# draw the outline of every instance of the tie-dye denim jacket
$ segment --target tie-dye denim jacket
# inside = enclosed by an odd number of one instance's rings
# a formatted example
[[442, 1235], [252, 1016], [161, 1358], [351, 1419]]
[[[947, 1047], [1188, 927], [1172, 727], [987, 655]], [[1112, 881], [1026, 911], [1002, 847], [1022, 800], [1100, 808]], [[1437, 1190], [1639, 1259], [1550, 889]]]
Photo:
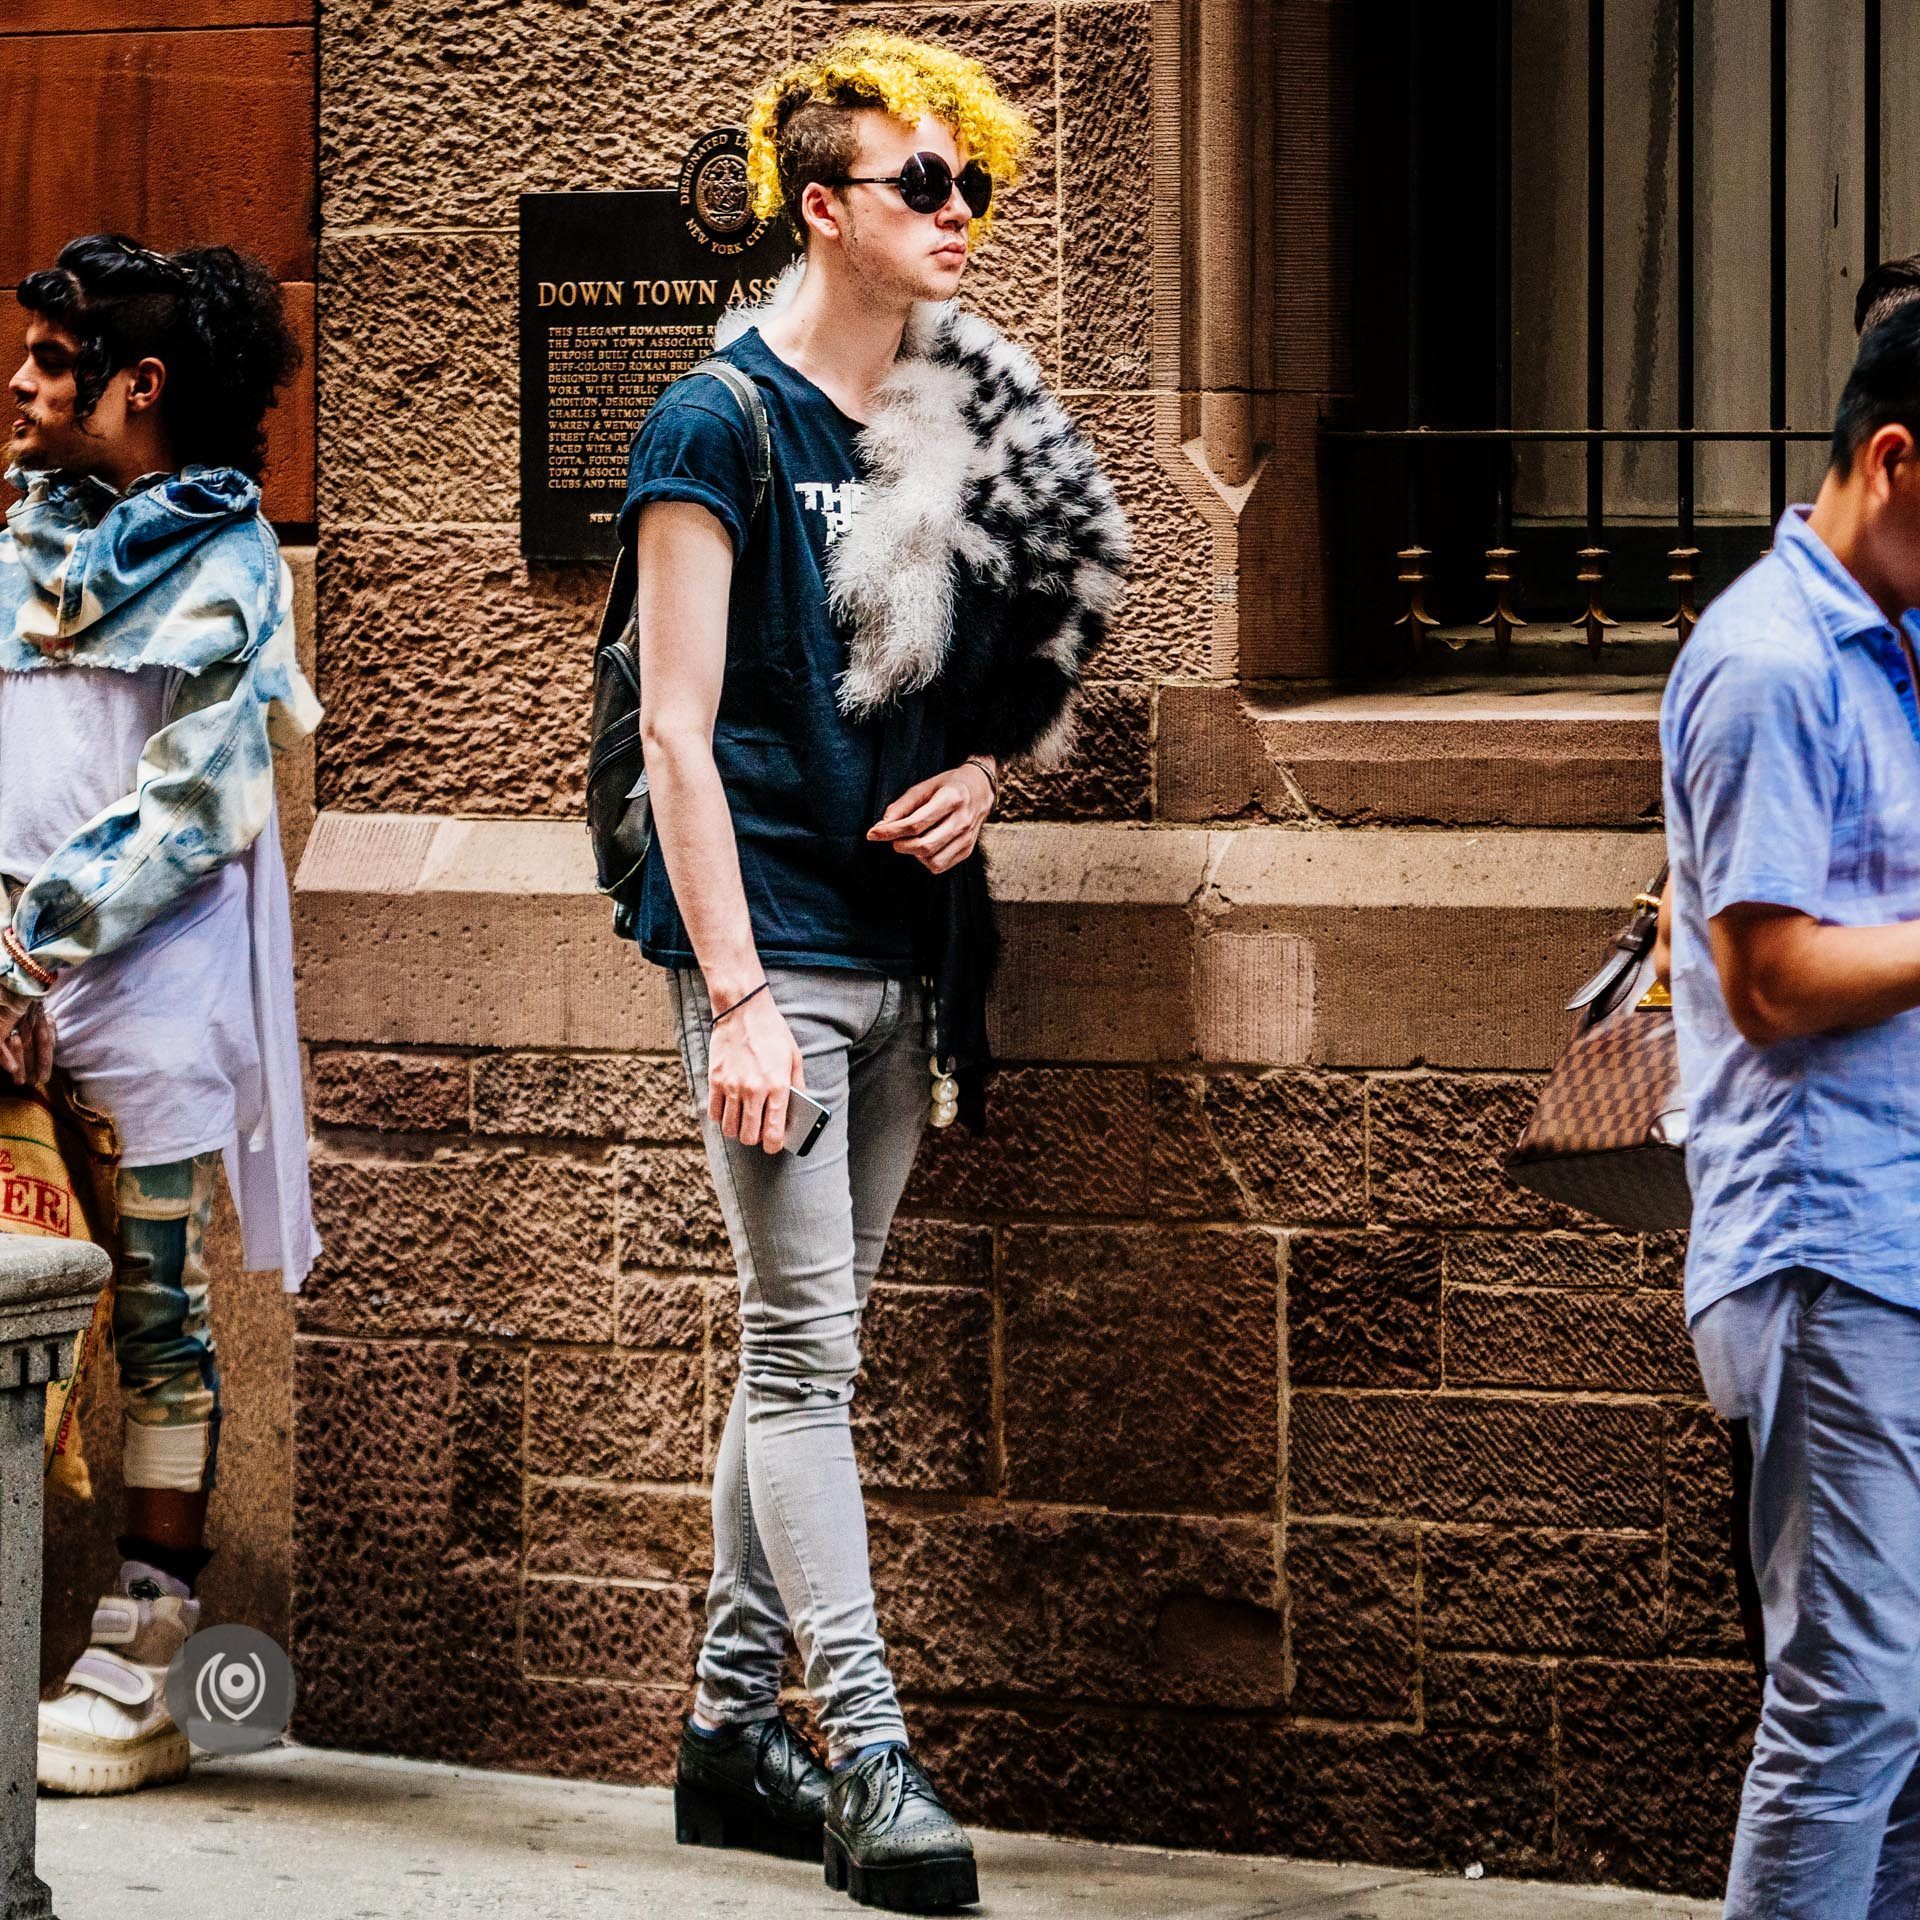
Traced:
[[273, 799], [272, 752], [310, 734], [322, 711], [295, 658], [290, 576], [252, 480], [233, 469], [191, 466], [176, 474], [149, 475], [123, 494], [98, 479], [15, 469], [7, 479], [24, 493], [0, 534], [0, 672], [174, 668], [182, 675], [165, 723], [145, 744], [134, 791], [84, 825], [51, 855], [16, 898], [0, 956], [0, 995], [36, 999], [48, 988], [19, 962], [21, 952], [44, 977], [123, 945], [211, 872], [243, 852], [265, 827]]

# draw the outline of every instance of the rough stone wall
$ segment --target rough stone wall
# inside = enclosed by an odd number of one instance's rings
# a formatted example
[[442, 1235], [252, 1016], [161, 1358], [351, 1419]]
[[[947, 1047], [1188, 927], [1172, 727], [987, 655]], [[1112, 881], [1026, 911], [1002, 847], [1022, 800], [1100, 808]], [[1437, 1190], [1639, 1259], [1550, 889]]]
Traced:
[[[996, 1139], [940, 1138], [922, 1155], [869, 1314], [856, 1435], [870, 1490], [880, 1612], [915, 1729], [970, 1818], [1102, 1837], [1707, 1887], [1719, 1868], [1753, 1700], [1741, 1660], [1719, 1503], [1724, 1437], [1699, 1400], [1679, 1306], [1676, 1240], [1587, 1231], [1502, 1185], [1495, 1168], [1537, 1079], [1498, 1074], [1175, 1071], [1112, 1067], [1023, 1067], [1002, 1081]], [[627, 1054], [339, 1050], [315, 1053], [316, 1116], [329, 1135], [318, 1179], [332, 1250], [299, 1310], [299, 1653], [306, 1737], [479, 1763], [647, 1782], [669, 1767], [709, 1569], [705, 1488], [736, 1352], [729, 1259], [677, 1062]]]
[[[1751, 1704], [1725, 1566], [1723, 1436], [1700, 1402], [1679, 1311], [1677, 1246], [1592, 1231], [1505, 1188], [1496, 1165], [1558, 1040], [1557, 1000], [1650, 870], [1655, 764], [1643, 721], [1323, 715], [1311, 724], [1242, 708], [1223, 627], [1238, 592], [1230, 508], [1180, 455], [1178, 371], [1157, 348], [1153, 93], [1181, 44], [1171, 0], [1000, 0], [957, 6], [622, 0], [583, 11], [534, 0], [340, 0], [322, 16], [321, 821], [301, 881], [301, 948], [327, 1258], [298, 1307], [294, 1621], [305, 1740], [627, 1781], [664, 1779], [687, 1690], [707, 1554], [705, 1476], [734, 1361], [729, 1265], [654, 981], [607, 933], [567, 820], [577, 801], [595, 578], [521, 563], [514, 517], [513, 197], [520, 189], [660, 184], [695, 131], [739, 115], [750, 74], [855, 18], [939, 34], [986, 56], [1036, 113], [1047, 144], [969, 293], [1032, 348], [1111, 462], [1142, 556], [1131, 600], [1092, 670], [1088, 727], [1068, 769], [1017, 784], [993, 850], [1008, 932], [995, 1136], [929, 1141], [873, 1300], [857, 1414], [884, 1625], [917, 1735], [968, 1818], [1101, 1836], [1711, 1888], [1722, 1866]], [[1286, 488], [1311, 495], [1313, 394], [1338, 359], [1305, 341], [1283, 352]], [[1311, 150], [1287, 177], [1286, 207], [1315, 205]], [[1281, 9], [1309, 41], [1336, 10]]]

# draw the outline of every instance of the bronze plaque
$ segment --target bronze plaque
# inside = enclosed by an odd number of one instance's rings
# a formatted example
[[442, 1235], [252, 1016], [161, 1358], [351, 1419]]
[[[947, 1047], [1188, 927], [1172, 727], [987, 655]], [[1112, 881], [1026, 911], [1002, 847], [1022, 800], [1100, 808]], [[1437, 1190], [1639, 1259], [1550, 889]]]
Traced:
[[522, 195], [519, 202], [521, 548], [526, 557], [550, 560], [607, 559], [616, 551], [616, 513], [625, 497], [628, 448], [648, 408], [664, 387], [711, 351], [715, 322], [729, 306], [759, 304], [793, 254], [783, 228], [753, 219], [747, 199], [743, 133], [722, 127], [697, 140], [674, 188]]

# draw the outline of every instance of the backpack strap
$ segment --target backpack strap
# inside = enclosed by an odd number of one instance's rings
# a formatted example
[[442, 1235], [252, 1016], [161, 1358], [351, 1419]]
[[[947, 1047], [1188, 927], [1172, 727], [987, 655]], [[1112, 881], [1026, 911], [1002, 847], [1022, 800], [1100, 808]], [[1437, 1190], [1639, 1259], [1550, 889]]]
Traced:
[[754, 442], [753, 478], [754, 486], [753, 519], [757, 518], [769, 484], [771, 467], [770, 429], [764, 401], [755, 382], [730, 361], [710, 356], [689, 370], [690, 375], [703, 374], [717, 378], [727, 387], [749, 422]]
[[[765, 403], [755, 382], [729, 361], [711, 356], [690, 368], [687, 377], [700, 373], [716, 378], [727, 388], [748, 422], [753, 438], [753, 503], [750, 526], [757, 521], [770, 483], [771, 463], [770, 429]], [[621, 542], [599, 627], [597, 646], [605, 646], [619, 637], [633, 609], [637, 584], [637, 562], [631, 542]]]

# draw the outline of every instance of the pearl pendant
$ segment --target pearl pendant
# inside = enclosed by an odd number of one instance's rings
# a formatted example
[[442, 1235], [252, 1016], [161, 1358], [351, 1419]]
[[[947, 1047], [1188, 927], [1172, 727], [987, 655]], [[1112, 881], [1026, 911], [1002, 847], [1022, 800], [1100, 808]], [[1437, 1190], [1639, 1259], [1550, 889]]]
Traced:
[[930, 1123], [935, 1129], [943, 1129], [951, 1125], [958, 1117], [959, 1090], [957, 1081], [951, 1073], [943, 1070], [936, 1055], [931, 1061], [932, 1085]]

